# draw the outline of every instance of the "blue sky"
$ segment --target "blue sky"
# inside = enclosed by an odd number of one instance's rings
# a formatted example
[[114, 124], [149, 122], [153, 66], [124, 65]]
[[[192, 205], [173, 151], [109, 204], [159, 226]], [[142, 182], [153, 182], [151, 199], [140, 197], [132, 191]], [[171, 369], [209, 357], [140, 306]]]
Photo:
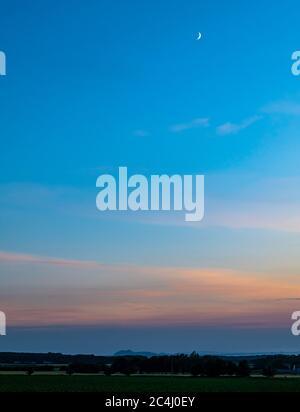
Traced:
[[[55, 6], [46, 1], [43, 5], [30, 1], [27, 9], [12, 2], [2, 2], [1, 47], [9, 52], [8, 69], [9, 77], [2, 79], [2, 131], [5, 136], [5, 160], [1, 159], [5, 172], [0, 178], [4, 181], [18, 180], [41, 182], [49, 184], [70, 184], [90, 187], [88, 177], [83, 173], [94, 168], [119, 166], [123, 162], [135, 169], [161, 170], [222, 171], [242, 164], [261, 147], [274, 145], [274, 133], [267, 137], [269, 125], [262, 121], [244, 133], [242, 139], [236, 135], [228, 139], [217, 139], [211, 128], [202, 131], [195, 128], [184, 136], [175, 136], [168, 132], [172, 125], [191, 122], [194, 118], [205, 117], [210, 119], [212, 129], [227, 122], [240, 123], [257, 115], [264, 106], [291, 95], [297, 95], [298, 81], [290, 75], [290, 54], [298, 45], [296, 1], [273, 6], [270, 12], [268, 2], [246, 8], [238, 2], [211, 2], [191, 1], [185, 6], [179, 1], [172, 3], [127, 1], [123, 2], [91, 1], [88, 6], [79, 1], [70, 6], [65, 1]], [[144, 130], [152, 136], [142, 139], [135, 135], [135, 130]], [[203, 41], [194, 41], [198, 30], [203, 31]], [[11, 142], [18, 138], [19, 151]]]
[[[7, 77], [0, 77], [0, 139], [0, 277], [3, 287], [0, 293], [0, 310], [5, 310], [13, 328], [34, 327], [33, 347], [37, 336], [49, 335], [55, 326], [65, 324], [71, 328], [96, 327], [99, 334], [104, 327], [114, 328], [117, 334], [129, 327], [157, 328], [163, 321], [180, 335], [183, 328], [192, 323], [196, 331], [214, 326], [223, 333], [224, 326], [234, 327], [236, 351], [255, 349], [258, 341], [263, 339], [267, 351], [269, 339], [266, 333], [262, 339], [258, 324], [263, 317], [271, 332], [281, 331], [279, 350], [295, 349], [298, 343], [290, 338], [290, 313], [299, 308], [293, 299], [300, 297], [298, 252], [300, 247], [299, 182], [300, 79], [291, 75], [291, 54], [300, 48], [299, 3], [291, 0], [270, 5], [269, 0], [247, 5], [239, 1], [160, 1], [156, 0], [80, 1], [27, 1], [26, 6], [15, 0], [0, 2], [0, 48], [7, 54]], [[119, 166], [127, 166], [130, 173], [206, 174], [206, 216], [202, 223], [195, 225], [182, 224], [176, 216], [164, 214], [100, 214], [95, 210], [96, 180], [100, 173], [116, 173]], [[159, 347], [166, 352], [172, 340], [155, 332], [155, 341], [150, 344], [141, 336], [126, 345], [149, 350]], [[255, 312], [254, 294], [247, 295], [243, 279], [248, 279], [254, 290], [270, 281], [270, 293], [260, 297], [266, 303]], [[51, 345], [68, 352], [67, 338], [48, 338], [39, 349], [51, 350]], [[164, 305], [165, 294], [160, 298], [162, 278], [173, 309], [180, 319], [177, 325]], [[187, 307], [193, 282], [199, 282], [199, 304], [195, 295], [192, 307]], [[177, 287], [186, 277], [191, 282], [185, 293], [179, 293]], [[12, 336], [0, 341], [6, 349], [16, 346]], [[251, 330], [250, 345], [242, 338], [244, 326]], [[49, 315], [51, 301], [57, 296], [57, 309], [53, 317]], [[189, 350], [191, 344], [182, 340], [175, 350]], [[137, 283], [145, 300], [143, 306], [134, 291]], [[107, 303], [100, 292], [110, 289], [111, 303]], [[208, 280], [206, 269], [212, 270], [218, 281]], [[133, 311], [144, 310], [144, 317], [134, 319]], [[208, 286], [211, 294], [209, 303], [202, 292]], [[99, 351], [109, 352], [110, 344], [103, 344]], [[74, 351], [87, 351], [82, 342]], [[94, 288], [100, 291], [99, 298], [89, 291]], [[234, 294], [225, 291], [227, 284], [235, 290]], [[174, 278], [163, 270], [174, 271]], [[154, 272], [155, 283], [148, 282]], [[118, 292], [111, 286], [120, 283]], [[203, 39], [196, 40], [200, 30]]]

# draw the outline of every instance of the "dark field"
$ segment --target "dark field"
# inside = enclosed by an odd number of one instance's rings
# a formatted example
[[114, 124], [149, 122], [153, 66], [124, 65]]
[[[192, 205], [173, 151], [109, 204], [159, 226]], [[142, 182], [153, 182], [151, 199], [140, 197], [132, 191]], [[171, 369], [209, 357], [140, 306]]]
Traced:
[[175, 377], [131, 376], [133, 377], [113, 376], [109, 377], [103, 376], [73, 375], [74, 376], [60, 375], [35, 375], [31, 376], [19, 375], [0, 375], [0, 392], [14, 391], [23, 392], [145, 392], [143, 393], [152, 392], [300, 392], [300, 378], [275, 378], [271, 379], [265, 378], [207, 378]]

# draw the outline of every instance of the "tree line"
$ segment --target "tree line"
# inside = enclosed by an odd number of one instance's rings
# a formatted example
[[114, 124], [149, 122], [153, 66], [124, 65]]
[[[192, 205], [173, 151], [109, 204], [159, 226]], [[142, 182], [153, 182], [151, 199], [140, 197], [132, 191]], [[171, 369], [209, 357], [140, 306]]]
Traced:
[[219, 357], [209, 356], [204, 356], [202, 357], [195, 352], [190, 355], [160, 356], [148, 358], [134, 357], [122, 357], [115, 359], [112, 365], [106, 365], [103, 372], [107, 375], [118, 373], [124, 374], [128, 376], [132, 374], [189, 374], [193, 376], [198, 376], [217, 377], [222, 375], [237, 376], [249, 376], [251, 371], [247, 360], [242, 360], [237, 363], [225, 360]]
[[298, 373], [300, 362], [300, 357], [295, 355], [273, 355], [265, 356], [261, 355], [244, 357], [208, 356], [202, 356], [195, 352], [189, 355], [185, 354], [171, 355], [160, 355], [148, 357], [140, 355], [112, 356], [77, 355], [45, 354], [19, 354], [19, 357], [15, 354], [8, 353], [4, 354], [0, 354], [0, 370], [5, 371], [25, 371], [29, 376], [35, 372], [45, 372], [58, 371], [71, 375], [75, 373], [83, 373], [94, 374], [101, 373], [106, 375], [121, 374], [129, 376], [133, 374], [182, 374], [186, 375], [211, 377], [226, 376], [233, 376], [246, 377], [253, 373], [259, 373], [269, 377], [274, 376], [278, 370], [284, 370], [291, 373]]

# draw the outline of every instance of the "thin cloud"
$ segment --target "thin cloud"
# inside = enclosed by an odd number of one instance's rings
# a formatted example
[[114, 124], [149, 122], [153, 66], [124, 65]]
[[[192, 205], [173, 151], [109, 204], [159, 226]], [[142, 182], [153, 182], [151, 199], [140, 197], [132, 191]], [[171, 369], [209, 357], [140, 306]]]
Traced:
[[176, 124], [170, 127], [170, 131], [173, 133], [179, 133], [188, 130], [200, 127], [208, 127], [209, 125], [209, 119], [207, 118], [197, 118], [187, 123]]
[[[37, 258], [30, 255], [21, 254], [16, 256], [12, 253], [2, 252], [2, 258], [9, 258], [12, 263], [14, 272], [22, 275], [22, 285], [14, 288], [7, 295], [7, 287], [1, 287], [0, 296], [3, 307], [10, 313], [11, 324], [15, 326], [38, 326], [82, 324], [149, 324], [164, 325], [175, 324], [222, 325], [226, 324], [255, 325], [275, 326], [285, 321], [285, 315], [293, 310], [294, 302], [289, 300], [300, 295], [300, 284], [298, 278], [285, 276], [277, 280], [262, 272], [252, 272], [223, 268], [201, 268], [146, 266], [130, 267], [130, 276], [127, 265], [117, 265], [117, 272], [114, 264], [101, 269], [96, 266], [87, 281], [85, 268], [74, 268], [71, 272], [62, 264], [60, 272], [52, 264], [55, 258]], [[18, 266], [20, 261], [43, 262], [32, 278], [32, 267]], [[81, 276], [77, 278], [75, 269], [79, 269]], [[7, 269], [0, 266], [1, 273], [6, 273]], [[60, 280], [50, 280], [58, 275]], [[283, 301], [278, 308], [278, 298]], [[63, 258], [62, 262], [74, 262]], [[47, 278], [47, 283], [40, 281]]]
[[279, 114], [295, 116], [299, 116], [300, 114], [300, 103], [299, 103], [292, 101], [285, 100], [281, 101], [280, 101], [272, 103], [266, 106], [262, 109], [263, 112], [269, 114]]
[[258, 121], [262, 119], [262, 116], [260, 116], [256, 115], [244, 120], [240, 123], [234, 123], [228, 122], [217, 127], [217, 134], [222, 136], [236, 134], [246, 129], [251, 126]]
[[134, 136], [139, 137], [148, 137], [150, 136], [150, 132], [146, 131], [148, 130], [139, 129], [137, 130], [136, 130], [133, 132]]
[[99, 267], [103, 268], [105, 266], [98, 262], [92, 261], [70, 260], [71, 259], [52, 258], [44, 257], [27, 254], [12, 253], [3, 251], [0, 251], [0, 262], [20, 263], [23, 264], [29, 263], [42, 264], [68, 267], [66, 266], [81, 268], [95, 268]]

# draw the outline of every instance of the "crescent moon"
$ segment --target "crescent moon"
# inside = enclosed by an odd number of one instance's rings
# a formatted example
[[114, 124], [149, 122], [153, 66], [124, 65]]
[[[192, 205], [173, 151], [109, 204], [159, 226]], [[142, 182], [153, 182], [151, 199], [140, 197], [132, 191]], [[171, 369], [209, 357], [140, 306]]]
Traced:
[[198, 36], [197, 40], [200, 40], [202, 37], [202, 33], [200, 32], [198, 32]]

